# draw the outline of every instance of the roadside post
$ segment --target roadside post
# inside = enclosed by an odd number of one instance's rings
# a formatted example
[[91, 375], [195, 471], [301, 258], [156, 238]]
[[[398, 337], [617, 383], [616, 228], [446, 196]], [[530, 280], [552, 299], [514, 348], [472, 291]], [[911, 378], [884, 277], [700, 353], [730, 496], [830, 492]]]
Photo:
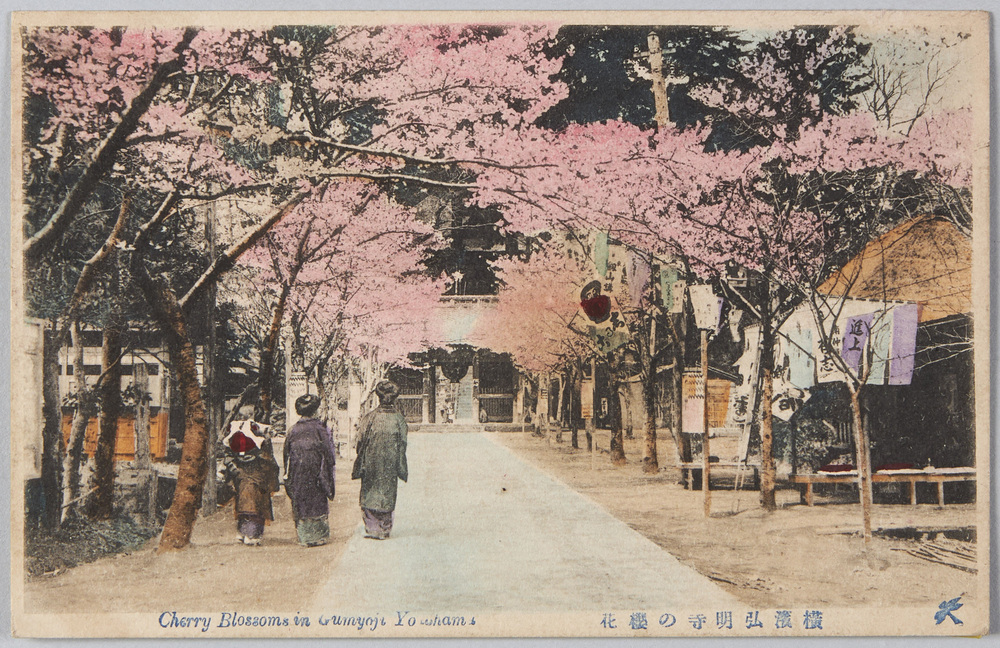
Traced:
[[704, 495], [704, 510], [706, 518], [711, 516], [710, 476], [709, 398], [708, 381], [708, 341], [710, 335], [718, 330], [723, 302], [722, 298], [715, 295], [711, 285], [703, 285], [689, 286], [688, 290], [691, 300], [696, 326], [701, 330], [701, 369], [700, 384], [703, 401], [702, 422], [702, 459], [703, 463], [702, 488]]

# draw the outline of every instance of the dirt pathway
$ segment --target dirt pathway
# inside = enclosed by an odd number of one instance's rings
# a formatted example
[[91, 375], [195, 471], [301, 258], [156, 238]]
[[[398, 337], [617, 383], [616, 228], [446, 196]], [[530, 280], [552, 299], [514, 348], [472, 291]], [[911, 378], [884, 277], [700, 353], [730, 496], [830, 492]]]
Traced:
[[[778, 490], [779, 510], [768, 515], [758, 506], [756, 491], [712, 490], [713, 518], [704, 518], [702, 492], [685, 490], [679, 483], [679, 473], [671, 465], [668, 441], [659, 443], [661, 471], [653, 476], [642, 473], [640, 440], [625, 440], [629, 464], [621, 468], [612, 467], [606, 453], [599, 452], [593, 465], [589, 452], [528, 435], [501, 434], [494, 437], [529, 462], [572, 487], [700, 573], [706, 575], [746, 603], [765, 608], [776, 608], [804, 601], [831, 606], [927, 606], [933, 612], [940, 602], [960, 595], [975, 597], [977, 577], [967, 572], [921, 560], [904, 552], [918, 545], [918, 540], [877, 536], [866, 550], [860, 536], [861, 512], [858, 504], [800, 505], [797, 491]], [[975, 534], [975, 505], [965, 504], [909, 506], [905, 505], [874, 505], [873, 524], [876, 529], [960, 530]], [[952, 543], [974, 552], [977, 543], [950, 541], [941, 533], [935, 542]], [[598, 448], [607, 448], [607, 437], [598, 437]]]
[[295, 611], [308, 605], [337, 563], [347, 541], [360, 521], [358, 505], [358, 483], [349, 479], [349, 463], [344, 462], [337, 474], [337, 495], [330, 508], [331, 542], [325, 546], [306, 549], [297, 545], [289, 501], [283, 491], [274, 498], [276, 520], [266, 528], [262, 546], [248, 547], [235, 543], [236, 533], [231, 504], [210, 517], [200, 519], [196, 525], [191, 546], [183, 551], [162, 555], [155, 555], [155, 539], [141, 550], [129, 555], [120, 555], [77, 567], [59, 575], [31, 579], [25, 586], [25, 608], [37, 612], [66, 612], [89, 613], [126, 611], [151, 612], [164, 610], [195, 611], [210, 609], [253, 609], [263, 611]]
[[366, 540], [359, 531], [349, 542], [343, 559], [311, 608], [327, 610], [408, 610], [412, 612], [582, 612], [624, 608], [669, 609], [702, 604], [723, 605], [735, 601], [728, 593], [577, 493], [525, 462], [491, 438], [480, 434], [411, 434], [408, 452], [411, 480], [400, 489], [396, 525], [389, 541]]
[[[363, 541], [359, 536], [358, 483], [350, 481], [346, 463], [338, 472], [338, 495], [331, 512], [332, 543], [308, 551], [296, 545], [288, 501], [282, 494], [275, 499], [277, 521], [266, 529], [263, 547], [236, 545], [231, 507], [198, 522], [190, 549], [157, 557], [151, 547], [25, 583], [25, 608], [34, 612], [137, 612], [247, 609], [293, 613], [350, 600], [412, 601], [436, 608], [546, 609], [563, 605], [570, 596], [576, 609], [597, 608], [613, 597], [623, 606], [637, 599], [631, 585], [644, 596], [659, 597], [655, 575], [667, 569], [670, 583], [690, 584], [686, 597], [724, 591], [745, 604], [774, 609], [800, 600], [833, 606], [925, 606], [934, 611], [939, 603], [962, 592], [967, 600], [976, 597], [976, 580], [971, 574], [920, 560], [904, 553], [915, 541], [881, 537], [866, 551], [856, 534], [861, 516], [856, 505], [795, 506], [796, 493], [780, 491], [782, 509], [767, 516], [756, 506], [756, 492], [714, 492], [716, 517], [703, 518], [701, 493], [680, 488], [671, 469], [644, 476], [639, 465], [638, 441], [627, 441], [630, 464], [617, 470], [600, 454], [594, 470], [587, 452], [520, 434], [503, 434], [486, 437], [414, 434], [411, 459], [412, 482], [402, 488], [397, 530], [389, 542]], [[875, 506], [875, 527], [956, 529], [974, 518], [971, 505]], [[389, 565], [396, 576], [383, 574], [377, 566]], [[622, 557], [639, 556], [631, 566]]]

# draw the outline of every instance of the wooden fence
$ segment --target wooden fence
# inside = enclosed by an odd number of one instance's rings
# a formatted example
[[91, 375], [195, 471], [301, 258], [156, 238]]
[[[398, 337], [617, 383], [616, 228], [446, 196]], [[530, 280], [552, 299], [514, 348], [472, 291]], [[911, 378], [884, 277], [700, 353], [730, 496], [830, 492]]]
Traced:
[[[118, 423], [118, 429], [114, 457], [115, 461], [132, 461], [135, 457], [135, 440], [134, 417], [120, 417]], [[164, 460], [166, 456], [168, 429], [168, 415], [164, 410], [159, 413], [150, 417], [150, 449], [153, 460]], [[96, 449], [98, 433], [98, 418], [91, 418], [88, 422], [84, 444], [84, 453], [92, 457]], [[64, 414], [62, 421], [62, 427], [64, 439], [68, 443], [71, 429], [72, 415]]]

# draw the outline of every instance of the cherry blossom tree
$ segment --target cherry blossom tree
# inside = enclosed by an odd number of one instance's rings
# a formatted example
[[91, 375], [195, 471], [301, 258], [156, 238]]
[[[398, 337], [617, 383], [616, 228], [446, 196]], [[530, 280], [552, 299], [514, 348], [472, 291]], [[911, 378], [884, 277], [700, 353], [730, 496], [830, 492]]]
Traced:
[[[754, 273], [758, 280], [750, 293], [727, 289], [727, 295], [748, 309], [762, 325], [761, 387], [762, 499], [765, 508], [773, 508], [773, 461], [769, 453], [773, 370], [773, 350], [781, 324], [801, 301], [815, 299], [821, 282], [886, 225], [885, 215], [895, 209], [905, 212], [913, 205], [905, 194], [900, 198], [894, 188], [904, 179], [915, 176], [953, 188], [961, 196], [962, 182], [968, 181], [968, 162], [959, 151], [970, 151], [967, 141], [953, 148], [949, 141], [969, 135], [959, 115], [942, 115], [940, 124], [930, 122], [917, 128], [918, 138], [902, 138], [878, 129], [869, 115], [857, 113], [842, 117], [830, 117], [802, 130], [798, 139], [743, 153], [714, 153], [706, 155], [704, 164], [715, 166], [715, 187], [701, 200], [675, 212], [675, 217], [663, 223], [668, 229], [649, 228], [650, 235], [670, 237], [699, 272], [725, 279], [727, 266], [733, 263]], [[859, 418], [855, 416], [856, 444], [862, 465], [868, 442]], [[862, 482], [863, 500], [870, 503], [870, 483]], [[932, 134], [945, 132], [949, 136], [934, 138]], [[866, 536], [870, 528], [866, 513]], [[855, 388], [865, 383], [856, 379]]]
[[[180, 178], [197, 177], [206, 170], [195, 161], [201, 156], [213, 157], [210, 143], [188, 130], [179, 131], [183, 109], [206, 99], [193, 85], [183, 90], [186, 99], [179, 103], [181, 80], [229, 67], [224, 73], [247, 73], [238, 64], [245, 50], [239, 38], [221, 32], [208, 35], [197, 30], [85, 30], [69, 28], [44, 28], [23, 34], [24, 61], [22, 81], [26, 91], [30, 127], [27, 131], [26, 219], [27, 235], [23, 251], [32, 277], [51, 274], [53, 248], [60, 254], [79, 239], [79, 226], [91, 227], [92, 217], [84, 212], [100, 188], [122, 180], [121, 166], [130, 155], [134, 160], [173, 159], [174, 167], [162, 170]], [[58, 348], [67, 339], [71, 321], [77, 318], [95, 281], [130, 228], [125, 227], [129, 211], [124, 200], [118, 221], [109, 222], [106, 237], [95, 255], [82, 266], [51, 332], [49, 344]], [[97, 515], [110, 515], [110, 493], [113, 475], [108, 447], [113, 446], [115, 425], [109, 419], [99, 442], [98, 481]], [[52, 442], [44, 455], [53, 458], [46, 473], [47, 490], [53, 491], [60, 480]], [[156, 145], [170, 132], [186, 144], [159, 150]], [[47, 416], [47, 439], [58, 436], [58, 411]], [[141, 166], [135, 178], [139, 182], [124, 190], [126, 195], [149, 184]], [[230, 181], [242, 179], [226, 173], [224, 164], [213, 171]], [[112, 372], [106, 393], [110, 395], [119, 389]], [[112, 335], [106, 350], [116, 356]], [[53, 507], [58, 507], [60, 499], [52, 494]], [[114, 411], [110, 401], [103, 411]], [[55, 256], [61, 267], [64, 256]]]
[[559, 417], [566, 408], [573, 432], [573, 446], [578, 448], [576, 419], [572, 416], [572, 403], [563, 394], [578, 392], [584, 362], [595, 351], [579, 320], [579, 292], [588, 276], [584, 250], [569, 242], [562, 246], [539, 242], [539, 246], [526, 258], [511, 257], [499, 259], [493, 264], [501, 286], [496, 306], [484, 312], [469, 335], [469, 340], [478, 346], [509, 355], [524, 377], [536, 387], [541, 387], [553, 373], [559, 378]]
[[[569, 233], [603, 232], [647, 268], [677, 266], [685, 276], [688, 263], [683, 259], [689, 247], [705, 248], [691, 239], [695, 233], [683, 223], [682, 215], [725, 208], [718, 200], [709, 200], [724, 183], [741, 178], [748, 160], [735, 155], [705, 153], [706, 131], [695, 129], [680, 130], [670, 127], [652, 131], [619, 122], [571, 126], [558, 133], [532, 131], [528, 150], [533, 163], [510, 164], [519, 168], [519, 176], [512, 178], [502, 169], [485, 171], [495, 183], [478, 188], [479, 200], [503, 205], [505, 219], [511, 229], [531, 234], [545, 231]], [[631, 334], [627, 352], [638, 367], [644, 390], [645, 438], [644, 467], [652, 473], [658, 470], [656, 443], [656, 383], [661, 363], [671, 365], [676, 381], [672, 396], [678, 400], [683, 363], [684, 317], [662, 312], [659, 286], [649, 277], [631, 277], [635, 305], [622, 311]], [[679, 402], [671, 428], [682, 460], [690, 458], [679, 431]], [[632, 296], [624, 295], [624, 301], [633, 301]]]
[[432, 309], [443, 290], [443, 284], [421, 272], [420, 263], [424, 255], [439, 239], [428, 225], [415, 219], [414, 212], [397, 204], [367, 180], [341, 183], [302, 203], [248, 252], [242, 263], [257, 270], [257, 280], [276, 284], [276, 298], [261, 353], [259, 376], [262, 409], [268, 414], [273, 363], [286, 312], [290, 315], [294, 344], [293, 356], [300, 358], [303, 366], [318, 381], [322, 394], [331, 374], [339, 377], [349, 368], [350, 358], [363, 358], [381, 368], [387, 363], [404, 362], [409, 354], [438, 340], [437, 333], [430, 324]]
[[[35, 30], [25, 38], [29, 91], [52, 112], [40, 129], [39, 151], [68, 162], [48, 164], [54, 172], [72, 165], [84, 173], [29, 214], [25, 258], [38, 259], [80, 221], [80, 209], [100, 181], [117, 183], [150, 197], [151, 215], [134, 229], [131, 268], [164, 332], [187, 407], [185, 442], [177, 492], [160, 547], [186, 546], [206, 473], [204, 408], [197, 383], [185, 312], [246, 251], [301, 203], [346, 178], [362, 178], [390, 190], [395, 182], [459, 188], [472, 187], [480, 170], [504, 164], [487, 156], [505, 148], [504, 133], [522, 128], [560, 98], [563, 90], [548, 79], [560, 61], [546, 59], [542, 51], [553, 29], [543, 25], [518, 26], [396, 26], [331, 28], [298, 39], [294, 30], [215, 32], [208, 30]], [[250, 221], [197, 276], [160, 275], [155, 253], [164, 224], [193, 200], [210, 200], [260, 190], [270, 185], [271, 211]], [[63, 145], [94, 143], [78, 151]], [[364, 334], [351, 337], [363, 348]]]

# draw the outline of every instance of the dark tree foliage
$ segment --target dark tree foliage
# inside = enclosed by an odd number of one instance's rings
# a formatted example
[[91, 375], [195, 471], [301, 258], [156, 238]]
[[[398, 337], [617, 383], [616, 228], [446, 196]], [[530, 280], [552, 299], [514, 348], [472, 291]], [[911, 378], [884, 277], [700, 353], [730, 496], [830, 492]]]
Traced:
[[648, 34], [657, 33], [663, 51], [665, 72], [680, 77], [687, 77], [687, 81], [670, 86], [668, 99], [672, 121], [681, 126], [689, 126], [705, 121], [710, 109], [688, 96], [688, 88], [698, 84], [737, 80], [737, 59], [745, 54], [746, 40], [734, 31], [717, 27], [682, 26], [612, 26], [570, 25], [559, 29], [556, 42], [548, 52], [549, 56], [564, 56], [564, 64], [557, 78], [569, 86], [569, 96], [541, 117], [539, 125], [558, 130], [572, 124], [583, 124], [608, 120], [622, 120], [642, 126], [652, 126], [655, 110], [650, 80], [639, 75], [639, 68], [648, 74]]
[[[848, 31], [837, 48], [823, 55], [820, 65], [808, 64], [831, 33], [830, 26], [806, 27], [786, 31], [749, 34], [718, 27], [666, 26], [606, 26], [572, 25], [561, 28], [548, 55], [565, 57], [564, 65], [557, 78], [569, 86], [569, 96], [541, 117], [539, 124], [552, 129], [606, 120], [620, 120], [651, 127], [655, 110], [651, 82], [637, 73], [638, 69], [648, 71], [648, 33], [657, 33], [663, 52], [665, 74], [679, 79], [667, 89], [671, 121], [681, 127], [710, 125], [707, 149], [746, 149], [774, 141], [777, 125], [785, 125], [788, 136], [794, 137], [803, 124], [813, 123], [828, 113], [841, 114], [857, 107], [857, 98], [867, 87], [861, 64], [869, 48]], [[723, 88], [730, 98], [752, 96], [764, 98], [764, 104], [775, 111], [775, 117], [768, 119], [709, 106], [693, 97], [692, 90], [701, 87]], [[771, 59], [790, 81], [787, 91], [775, 96], [757, 86], [749, 73]]]
[[450, 203], [446, 219], [437, 219], [435, 223], [438, 230], [448, 240], [448, 246], [430, 251], [424, 263], [429, 273], [435, 276], [444, 275], [455, 278], [459, 272], [462, 279], [453, 281], [446, 294], [453, 295], [481, 295], [496, 294], [498, 287], [498, 281], [491, 266], [493, 261], [516, 250], [516, 239], [501, 232], [502, 215], [496, 210], [472, 207], [462, 200], [455, 200]]
[[572, 124], [582, 124], [608, 120], [622, 120], [641, 125], [652, 124], [655, 108], [649, 82], [633, 77], [628, 68], [631, 62], [637, 60], [637, 51], [646, 49], [646, 39], [650, 28], [641, 26], [611, 26], [569, 25], [559, 29], [556, 41], [548, 53], [551, 57], [564, 56], [564, 64], [556, 79], [568, 84], [569, 96], [542, 116], [539, 125], [558, 130]]
[[870, 48], [869, 44], [858, 41], [853, 30], [847, 30], [833, 48], [823, 48], [831, 37], [834, 28], [827, 26], [803, 26], [769, 35], [762, 40], [750, 43], [746, 48], [747, 64], [744, 69], [750, 72], [770, 66], [784, 75], [789, 85], [778, 92], [757, 86], [751, 76], [739, 75], [734, 78], [736, 83], [729, 88], [730, 95], [753, 96], [768, 110], [774, 113], [773, 117], [761, 117], [759, 112], [738, 111], [734, 114], [717, 113], [714, 118], [726, 120], [736, 138], [730, 142], [731, 146], [742, 148], [775, 141], [781, 136], [781, 126], [787, 139], [795, 139], [803, 126], [815, 123], [827, 114], [844, 114], [856, 108], [860, 95], [870, 87], [863, 61]]

